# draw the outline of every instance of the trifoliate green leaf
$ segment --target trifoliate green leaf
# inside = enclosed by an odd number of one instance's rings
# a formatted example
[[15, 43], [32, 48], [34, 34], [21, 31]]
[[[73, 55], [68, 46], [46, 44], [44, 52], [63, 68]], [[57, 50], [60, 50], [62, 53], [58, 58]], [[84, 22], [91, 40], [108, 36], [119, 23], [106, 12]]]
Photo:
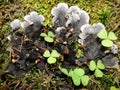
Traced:
[[48, 36], [53, 37], [54, 37], [56, 36], [52, 33], [54, 32], [49, 31], [48, 34]]
[[98, 60], [97, 63], [97, 68], [101, 69], [105, 69], [105, 67], [101, 60]]
[[109, 32], [108, 37], [108, 39], [112, 40], [116, 40], [117, 38], [114, 32]]
[[54, 57], [58, 58], [60, 55], [56, 50], [52, 50], [51, 56]]
[[46, 33], [42, 33], [41, 32], [40, 36], [44, 37], [48, 35]]
[[89, 81], [89, 77], [86, 75], [85, 75], [81, 77], [81, 81], [83, 85], [83, 86], [87, 86]]
[[73, 73], [79, 76], [83, 76], [85, 73], [84, 69], [79, 68], [75, 68], [73, 72], [75, 72]]
[[102, 30], [96, 35], [101, 39], [107, 39], [108, 35], [108, 32], [107, 31], [103, 29], [104, 30]]
[[56, 58], [52, 57], [49, 57], [47, 60], [48, 63], [50, 64], [54, 64], [56, 62]]
[[103, 76], [103, 72], [101, 70], [97, 69], [95, 71], [95, 76], [98, 77], [102, 77]]
[[114, 44], [113, 43], [111, 40], [107, 39], [103, 40], [101, 41], [103, 42], [101, 42], [104, 47], [110, 47]]
[[52, 38], [48, 36], [47, 36], [43, 38], [45, 39], [45, 41], [49, 42], [53, 42], [54, 41], [53, 38]]
[[72, 77], [73, 82], [75, 86], [79, 86], [81, 82], [80, 81], [80, 76], [73, 74]]
[[43, 55], [45, 57], [50, 57], [50, 54], [49, 50], [46, 50]]
[[89, 69], [92, 71], [94, 71], [96, 69], [96, 65], [95, 61], [91, 60], [93, 61], [90, 61]]

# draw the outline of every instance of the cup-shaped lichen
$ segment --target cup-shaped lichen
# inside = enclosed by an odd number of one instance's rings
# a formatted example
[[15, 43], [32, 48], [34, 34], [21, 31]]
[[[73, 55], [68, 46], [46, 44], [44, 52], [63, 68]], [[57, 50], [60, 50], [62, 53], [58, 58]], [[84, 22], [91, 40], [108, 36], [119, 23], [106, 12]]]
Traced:
[[68, 5], [65, 3], [60, 3], [56, 6], [58, 7], [54, 7], [51, 12], [53, 16], [52, 23], [53, 21], [53, 26], [55, 27], [57, 31], [56, 33], [58, 33], [62, 34], [60, 33], [62, 32], [60, 31], [64, 29], [61, 29], [60, 28], [59, 33], [57, 27], [58, 28], [63, 27], [65, 28], [64, 31], [69, 32], [72, 28], [72, 35], [75, 37], [79, 35], [81, 26], [85, 24], [88, 24], [89, 22], [89, 16], [87, 12], [83, 10], [82, 11], [79, 7], [75, 6], [72, 6], [68, 8]]
[[33, 11], [28, 14], [30, 15], [26, 15], [24, 18], [25, 21], [21, 23], [22, 28], [25, 30], [25, 34], [30, 38], [33, 40], [34, 40], [39, 37], [40, 34], [42, 30], [43, 25], [42, 24], [44, 20], [44, 16], [42, 15], [38, 15], [38, 13], [34, 11]]

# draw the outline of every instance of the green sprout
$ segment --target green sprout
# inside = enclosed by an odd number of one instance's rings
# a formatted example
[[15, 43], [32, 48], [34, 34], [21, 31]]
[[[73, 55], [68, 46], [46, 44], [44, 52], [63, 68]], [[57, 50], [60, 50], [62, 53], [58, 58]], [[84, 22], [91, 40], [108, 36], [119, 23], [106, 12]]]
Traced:
[[81, 45], [80, 45], [76, 40], [75, 45], [76, 57], [79, 58], [84, 56], [83, 50], [81, 49], [80, 48]]
[[54, 64], [56, 61], [56, 57], [57, 59], [60, 55], [56, 50], [52, 50], [51, 54], [49, 50], [46, 50], [43, 55], [44, 57], [48, 58], [47, 61], [49, 64]]
[[101, 40], [102, 38], [101, 44], [106, 47], [111, 47], [113, 45], [113, 41], [111, 40], [116, 40], [117, 38], [115, 34], [113, 33], [115, 32], [109, 31], [111, 32], [107, 32], [107, 31], [103, 29], [103, 30], [100, 31], [97, 35]]
[[62, 68], [59, 66], [60, 71], [62, 72], [66, 75], [72, 78], [74, 85], [78, 86], [82, 83], [83, 86], [87, 86], [89, 81], [89, 76], [87, 75], [85, 75], [85, 73], [84, 69], [79, 68], [75, 68], [74, 70], [71, 69], [68, 73], [68, 70], [64, 68]]
[[54, 39], [55, 36], [53, 32], [49, 31], [47, 35], [46, 33], [41, 33], [40, 36], [44, 37], [44, 40], [51, 43], [55, 40]]
[[83, 56], [84, 56], [83, 53], [84, 52], [80, 49], [78, 49], [76, 55], [77, 58], [79, 58]]
[[101, 60], [98, 60], [96, 65], [95, 61], [91, 60], [90, 63], [89, 68], [91, 71], [95, 71], [95, 73], [94, 73], [96, 77], [102, 77], [103, 76], [103, 72], [99, 69], [105, 69], [105, 67]]

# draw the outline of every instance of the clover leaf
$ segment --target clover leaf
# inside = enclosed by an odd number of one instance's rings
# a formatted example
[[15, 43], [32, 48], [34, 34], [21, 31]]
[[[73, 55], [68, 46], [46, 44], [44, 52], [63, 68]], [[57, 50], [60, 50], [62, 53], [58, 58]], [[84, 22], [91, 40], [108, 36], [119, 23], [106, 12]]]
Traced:
[[45, 41], [49, 42], [53, 42], [54, 41], [53, 38], [49, 37], [50, 36], [46, 36], [44, 37]]
[[81, 84], [80, 77], [74, 74], [70, 77], [72, 77], [73, 83], [77, 86], [79, 86]]
[[95, 77], [102, 77], [103, 76], [103, 72], [99, 69], [105, 69], [105, 67], [101, 60], [98, 60], [96, 65], [95, 61], [91, 60], [89, 65], [89, 69], [92, 71], [95, 71], [94, 75], [95, 73]]
[[97, 35], [98, 37], [102, 39], [106, 39], [107, 38], [107, 34], [108, 32], [107, 31], [103, 29], [103, 30], [100, 31]]
[[63, 67], [59, 66], [60, 71], [66, 75], [68, 75], [69, 74], [66, 68], [61, 68]]
[[111, 90], [120, 90], [120, 88], [116, 88], [115, 86], [111, 86], [110, 89]]
[[84, 69], [80, 68], [76, 68], [73, 70], [71, 69], [68, 73], [68, 70], [64, 68], [59, 67], [60, 71], [62, 72], [66, 75], [72, 78], [74, 85], [78, 86], [82, 83], [83, 86], [87, 86], [89, 81], [89, 76], [85, 75], [84, 76], [85, 72]]
[[100, 69], [105, 69], [105, 67], [101, 60], [98, 60], [97, 63], [97, 67]]
[[110, 47], [114, 44], [113, 43], [111, 40], [107, 39], [103, 40], [102, 40], [101, 44], [106, 47]]
[[95, 76], [98, 77], [102, 77], [103, 76], [103, 72], [97, 68], [95, 71]]
[[72, 69], [70, 70], [68, 75], [71, 77], [74, 73]]
[[81, 79], [83, 86], [87, 86], [89, 81], [89, 77], [86, 75], [84, 75], [84, 77], [83, 75]]
[[96, 69], [96, 65], [95, 61], [92, 60], [90, 63], [89, 68], [92, 72], [93, 71]]
[[57, 59], [60, 55], [56, 50], [52, 50], [51, 54], [49, 50], [46, 50], [43, 54], [44, 57], [48, 58], [47, 61], [49, 64], [54, 64], [56, 61], [56, 57]]
[[85, 73], [85, 71], [83, 69], [79, 68], [75, 68], [73, 72], [75, 72], [73, 73], [79, 76], [83, 76]]
[[50, 57], [50, 51], [48, 50], [46, 50], [43, 55], [45, 57]]
[[60, 56], [60, 55], [56, 50], [52, 50], [51, 56], [53, 57], [57, 57], [56, 58]]
[[116, 40], [117, 38], [115, 34], [113, 33], [115, 32], [110, 32], [112, 31], [108, 32], [104, 29], [100, 31], [97, 35], [101, 40], [102, 38], [101, 44], [106, 47], [111, 47], [113, 45], [113, 41], [111, 40]]
[[48, 34], [48, 36], [53, 37], [54, 37], [56, 36], [52, 33], [54, 32], [49, 31]]
[[50, 64], [54, 64], [56, 62], [56, 58], [52, 57], [49, 57], [47, 60], [48, 63]]
[[115, 32], [110, 31], [108, 35], [108, 38], [111, 40], [116, 40], [117, 38], [115, 34], [113, 33]]
[[55, 34], [54, 36], [53, 32], [49, 31], [46, 35], [46, 33], [41, 33], [40, 36], [44, 37], [44, 40], [51, 43], [52, 42], [54, 41]]
[[45, 33], [41, 33], [40, 36], [45, 37], [48, 35]]

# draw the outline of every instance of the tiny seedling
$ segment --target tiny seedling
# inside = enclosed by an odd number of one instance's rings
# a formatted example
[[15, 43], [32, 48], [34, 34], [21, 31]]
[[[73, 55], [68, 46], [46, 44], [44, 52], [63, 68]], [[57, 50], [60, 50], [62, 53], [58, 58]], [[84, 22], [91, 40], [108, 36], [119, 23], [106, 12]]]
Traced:
[[83, 48], [79, 43], [75, 42], [75, 45], [76, 57], [79, 58], [84, 56], [84, 54], [81, 48]]
[[103, 76], [103, 72], [99, 69], [105, 69], [105, 67], [101, 60], [98, 60], [96, 65], [95, 61], [91, 60], [89, 65], [89, 69], [92, 71], [95, 71], [95, 73], [94, 73], [96, 77], [102, 77]]
[[62, 72], [66, 75], [72, 78], [74, 85], [78, 86], [82, 83], [83, 86], [87, 86], [89, 81], [89, 76], [87, 75], [85, 75], [85, 73], [84, 69], [79, 68], [75, 68], [74, 70], [71, 69], [68, 73], [68, 70], [64, 68], [61, 68], [59, 65], [59, 68], [61, 71]]
[[78, 49], [76, 55], [77, 58], [79, 58], [83, 56], [84, 56], [83, 53], [84, 52], [80, 49]]
[[43, 56], [47, 58], [47, 62], [50, 64], [54, 64], [56, 61], [56, 57], [57, 59], [60, 55], [56, 50], [52, 50], [51, 54], [49, 50], [46, 50], [43, 55]]
[[114, 32], [109, 31], [111, 32], [107, 32], [107, 31], [103, 29], [103, 30], [100, 31], [97, 35], [101, 40], [102, 38], [101, 44], [105, 47], [111, 47], [113, 44], [113, 40], [116, 40], [117, 38], [115, 34], [114, 33]]
[[55, 40], [54, 39], [55, 36], [53, 32], [49, 31], [46, 35], [46, 33], [41, 33], [40, 36], [44, 37], [44, 40], [51, 43]]

